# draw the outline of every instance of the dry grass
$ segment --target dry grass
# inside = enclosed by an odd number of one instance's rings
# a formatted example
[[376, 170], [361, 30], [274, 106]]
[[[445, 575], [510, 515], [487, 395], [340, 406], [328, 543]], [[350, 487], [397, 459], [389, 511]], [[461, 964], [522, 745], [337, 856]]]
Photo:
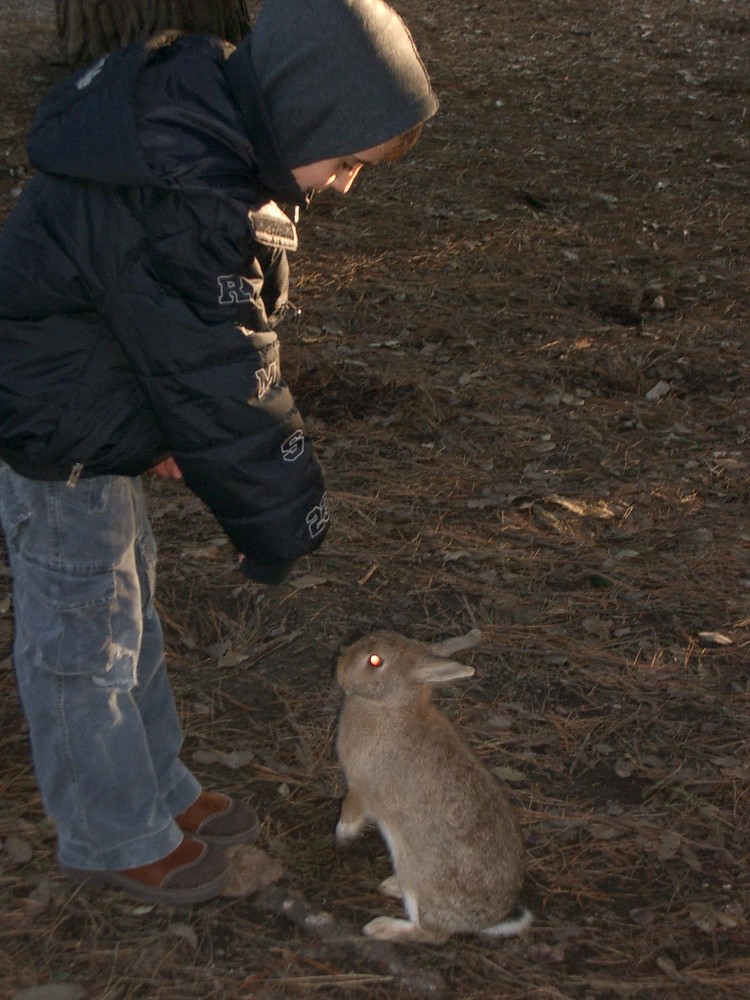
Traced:
[[[529, 3], [422, 5], [401, 0], [442, 96], [443, 110], [409, 161], [363, 178], [351, 200], [320, 199], [303, 222], [295, 293], [305, 318], [287, 333], [286, 374], [309, 420], [328, 475], [335, 526], [323, 550], [282, 587], [262, 592], [240, 582], [214, 523], [179, 487], [154, 481], [149, 486], [161, 555], [160, 598], [176, 690], [187, 729], [186, 755], [209, 784], [255, 797], [265, 818], [262, 844], [285, 868], [284, 892], [297, 893], [297, 909], [283, 917], [274, 892], [187, 910], [142, 909], [117, 893], [73, 891], [55, 876], [54, 839], [38, 801], [10, 669], [1, 671], [3, 775], [0, 786], [1, 994], [46, 981], [75, 981], [97, 1000], [219, 998], [448, 996], [469, 1000], [745, 999], [750, 991], [750, 885], [748, 525], [748, 378], [747, 17], [740, 2]], [[341, 781], [332, 751], [338, 702], [330, 670], [335, 651], [352, 635], [375, 624], [434, 639], [479, 626], [486, 638], [472, 655], [477, 677], [441, 695], [443, 703], [486, 762], [506, 775], [530, 845], [528, 899], [537, 919], [526, 938], [494, 946], [463, 938], [445, 948], [369, 949], [350, 931], [387, 906], [374, 890], [389, 869], [385, 849], [373, 832], [344, 853], [332, 844]], [[211, 762], [211, 752], [250, 749], [255, 759], [236, 771]], [[317, 934], [306, 920], [312, 906], [331, 913], [336, 922]], [[11, 650], [8, 608], [0, 618], [5, 656]], [[670, 387], [665, 396], [646, 396], [661, 381]]]

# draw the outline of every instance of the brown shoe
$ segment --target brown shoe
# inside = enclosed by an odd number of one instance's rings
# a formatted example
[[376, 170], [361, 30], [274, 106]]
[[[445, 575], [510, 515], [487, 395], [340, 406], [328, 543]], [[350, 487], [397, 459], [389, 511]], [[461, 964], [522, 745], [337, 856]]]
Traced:
[[231, 879], [233, 874], [232, 865], [222, 850], [204, 842], [184, 837], [180, 844], [165, 857], [146, 865], [115, 871], [83, 870], [61, 866], [62, 874], [72, 880], [115, 886], [140, 899], [150, 902], [178, 905], [202, 902], [218, 896]]
[[174, 818], [183, 832], [205, 842], [221, 846], [227, 846], [238, 842], [251, 843], [257, 839], [260, 831], [259, 819], [254, 809], [248, 804], [217, 792], [201, 791], [197, 800], [186, 810]]

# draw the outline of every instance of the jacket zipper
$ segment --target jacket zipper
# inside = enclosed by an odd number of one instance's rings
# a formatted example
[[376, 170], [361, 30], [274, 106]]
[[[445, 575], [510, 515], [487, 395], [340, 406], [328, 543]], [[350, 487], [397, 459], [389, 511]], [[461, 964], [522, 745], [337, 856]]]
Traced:
[[71, 468], [69, 476], [66, 482], [66, 487], [72, 489], [76, 487], [82, 471], [84, 467], [82, 463], [75, 462]]

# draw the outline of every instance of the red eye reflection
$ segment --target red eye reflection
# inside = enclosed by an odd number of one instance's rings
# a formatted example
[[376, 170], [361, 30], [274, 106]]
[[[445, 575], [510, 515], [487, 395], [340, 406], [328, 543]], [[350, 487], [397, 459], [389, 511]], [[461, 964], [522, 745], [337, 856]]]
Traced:
[[380, 655], [375, 653], [371, 654], [368, 660], [368, 663], [371, 667], [376, 668], [380, 667], [382, 665], [383, 661]]

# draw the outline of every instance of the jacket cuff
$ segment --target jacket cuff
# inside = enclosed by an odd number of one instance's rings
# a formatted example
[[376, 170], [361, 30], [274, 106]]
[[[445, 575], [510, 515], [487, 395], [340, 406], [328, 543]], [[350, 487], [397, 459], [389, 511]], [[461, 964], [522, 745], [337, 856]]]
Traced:
[[283, 581], [291, 572], [296, 563], [292, 561], [287, 562], [283, 561], [265, 562], [256, 561], [244, 556], [240, 560], [239, 567], [241, 572], [248, 579], [254, 582], [267, 585], [277, 584]]

